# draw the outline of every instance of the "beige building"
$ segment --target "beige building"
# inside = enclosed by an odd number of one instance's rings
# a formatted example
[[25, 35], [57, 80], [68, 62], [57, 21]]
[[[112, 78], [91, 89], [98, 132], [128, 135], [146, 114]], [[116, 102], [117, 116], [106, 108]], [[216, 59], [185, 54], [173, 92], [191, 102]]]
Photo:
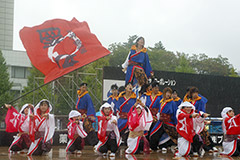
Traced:
[[12, 50], [13, 46], [13, 27], [14, 9], [14, 0], [0, 0], [0, 49], [4, 50], [2, 49]]
[[13, 50], [13, 30], [14, 10], [14, 0], [0, 0], [0, 49], [2, 52], [4, 58], [5, 58], [7, 66], [8, 66], [8, 70], [10, 77], [10, 81], [13, 82], [13, 86], [11, 90], [16, 91], [20, 94], [24, 86], [27, 86], [27, 77], [29, 74], [29, 70], [27, 70], [31, 67], [31, 63], [25, 51], [19, 51]]

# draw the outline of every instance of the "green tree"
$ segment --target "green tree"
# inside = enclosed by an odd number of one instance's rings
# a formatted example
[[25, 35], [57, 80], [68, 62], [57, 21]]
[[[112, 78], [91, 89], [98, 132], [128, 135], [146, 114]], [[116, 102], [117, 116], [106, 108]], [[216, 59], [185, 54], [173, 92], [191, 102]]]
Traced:
[[149, 49], [154, 50], [165, 50], [165, 48], [162, 43], [161, 41], [160, 41], [156, 43], [155, 42], [154, 47], [149, 47]]
[[121, 67], [122, 63], [124, 62], [127, 57], [132, 45], [133, 45], [138, 36], [136, 35], [132, 35], [134, 36], [129, 36], [128, 40], [127, 41], [127, 42], [120, 43], [116, 43], [110, 44], [108, 48], [111, 53], [109, 56], [110, 57], [109, 60], [109, 64], [110, 66]]
[[232, 67], [231, 69], [230, 67], [230, 72], [229, 76], [232, 77], [239, 77], [239, 76], [236, 69]]
[[28, 94], [22, 98], [21, 99], [21, 105], [28, 103], [31, 103], [35, 105], [41, 100], [44, 99], [49, 99], [50, 101], [52, 100], [48, 98], [52, 96], [51, 93], [51, 84], [48, 84], [34, 91], [32, 93], [31, 91], [43, 85], [44, 83], [44, 74], [39, 71], [38, 69], [33, 66], [32, 67], [29, 71], [30, 71], [30, 75], [28, 77], [28, 83], [26, 87], [25, 86], [22, 94], [29, 93], [27, 92], [31, 92], [31, 93]]
[[110, 56], [106, 56], [106, 57], [99, 59], [96, 61], [92, 63], [87, 65], [80, 69], [85, 73], [92, 73], [97, 75], [88, 76], [88, 75], [82, 77], [81, 79], [89, 85], [88, 88], [91, 89], [91, 93], [89, 89], [89, 91], [90, 97], [91, 95], [95, 107], [97, 111], [102, 104], [102, 92], [103, 94], [102, 87], [102, 83], [103, 70], [102, 70], [104, 66], [109, 66], [110, 60]]
[[200, 54], [198, 55], [194, 54], [194, 55], [190, 57], [191, 64], [194, 69], [199, 74], [219, 75], [224, 76], [229, 76], [232, 66], [229, 62], [227, 58], [225, 58], [220, 55], [216, 58], [211, 58], [209, 57], [205, 54]]
[[[8, 103], [11, 99], [10, 94], [10, 90], [12, 86], [12, 83], [10, 81], [8, 71], [8, 66], [7, 68], [6, 63], [1, 51], [0, 52], [0, 78], [1, 76], [0, 81], [0, 104], [1, 106], [5, 104], [6, 103]], [[2, 121], [4, 117], [3, 114], [4, 116], [6, 109], [5, 111], [1, 111], [0, 114], [0, 120]]]
[[179, 64], [175, 69], [176, 72], [191, 73], [196, 73], [192, 66], [191, 65], [189, 59], [189, 55], [184, 53], [177, 52], [177, 56], [179, 61]]
[[171, 71], [175, 71], [175, 69], [179, 63], [177, 58], [175, 54], [173, 52], [162, 50], [158, 50], [154, 48], [152, 48], [148, 50], [149, 59], [153, 70]]

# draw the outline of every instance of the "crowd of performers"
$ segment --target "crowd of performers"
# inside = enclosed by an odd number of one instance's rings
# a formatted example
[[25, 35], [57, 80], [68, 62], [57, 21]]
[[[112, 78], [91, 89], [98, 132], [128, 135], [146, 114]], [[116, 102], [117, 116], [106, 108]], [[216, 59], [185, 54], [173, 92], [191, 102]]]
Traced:
[[[90, 96], [88, 92], [86, 83], [82, 83], [77, 93], [78, 97], [76, 103], [76, 108], [69, 113], [69, 122], [67, 126], [69, 140], [66, 147], [66, 153], [80, 153], [84, 149], [85, 139], [92, 146], [95, 152], [101, 155], [107, 155], [114, 157], [120, 146], [127, 146], [125, 154], [149, 153], [160, 150], [165, 154], [170, 147], [174, 153], [174, 157], [177, 158], [191, 155], [196, 156], [202, 156], [205, 151], [214, 152], [218, 152], [205, 126], [209, 122], [205, 119], [210, 115], [205, 111], [206, 107], [207, 99], [200, 94], [197, 87], [188, 88], [185, 95], [182, 99], [178, 97], [177, 91], [167, 87], [161, 92], [159, 88], [159, 83], [155, 80], [149, 81], [149, 79], [154, 77], [148, 57], [147, 51], [144, 47], [144, 39], [141, 37], [136, 40], [136, 45], [132, 46], [131, 50], [126, 60], [123, 65], [123, 70], [126, 74], [125, 86], [119, 87], [114, 83], [111, 87], [111, 91], [108, 95], [108, 100], [99, 108], [100, 115], [96, 116], [95, 109]], [[31, 104], [27, 104], [23, 106], [19, 113], [10, 105], [5, 105], [8, 109], [7, 117], [12, 117], [8, 115], [15, 113], [15, 121], [11, 127], [15, 127], [19, 133], [15, 138], [10, 147], [8, 152], [16, 152], [26, 150], [28, 155], [41, 155], [50, 151], [52, 146], [55, 126], [54, 116], [50, 114], [52, 107], [49, 101], [44, 99], [39, 102], [35, 107]], [[221, 115], [223, 119], [224, 140], [222, 145], [224, 150], [221, 154], [229, 156], [238, 156], [240, 153], [240, 143], [238, 135], [240, 134], [240, 115], [235, 116], [232, 108], [227, 107], [222, 110]], [[98, 119], [98, 129], [97, 134], [92, 125]], [[11, 120], [6, 117], [6, 122]]]

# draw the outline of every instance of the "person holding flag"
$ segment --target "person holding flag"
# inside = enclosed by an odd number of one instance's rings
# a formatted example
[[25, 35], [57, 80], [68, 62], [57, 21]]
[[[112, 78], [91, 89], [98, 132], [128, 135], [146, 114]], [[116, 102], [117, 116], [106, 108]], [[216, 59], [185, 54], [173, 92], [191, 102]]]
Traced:
[[113, 110], [110, 104], [108, 103], [104, 103], [100, 108], [100, 110], [101, 116], [98, 116], [98, 138], [99, 140], [98, 144], [94, 147], [95, 151], [96, 152], [101, 154], [102, 155], [106, 155], [108, 151], [112, 151], [111, 152], [109, 156], [111, 157], [115, 157], [115, 154], [119, 147], [121, 142], [120, 135], [117, 125], [117, 117], [113, 115]]
[[30, 138], [28, 134], [29, 130], [29, 121], [28, 116], [29, 108], [33, 108], [34, 107], [30, 104], [27, 104], [23, 105], [19, 113], [14, 107], [9, 104], [5, 104], [5, 107], [9, 109], [8, 110], [5, 120], [6, 124], [6, 132], [18, 132], [8, 150], [10, 153], [19, 151], [24, 152], [26, 151], [27, 153], [27, 149], [29, 149], [31, 142]]
[[75, 153], [80, 154], [82, 149], [83, 149], [85, 144], [84, 139], [87, 135], [83, 128], [83, 122], [80, 120], [82, 119], [81, 115], [78, 111], [74, 110], [72, 110], [69, 114], [69, 122], [67, 126], [68, 130], [68, 134], [69, 142], [67, 143], [66, 152], [69, 153]]
[[52, 109], [52, 106], [48, 100], [44, 99], [43, 98], [34, 108], [34, 110], [30, 108], [30, 112], [29, 116], [30, 120], [29, 125], [29, 135], [32, 142], [31, 144], [27, 155], [29, 156], [34, 155], [41, 155], [50, 151], [52, 147], [53, 140], [52, 140], [55, 130], [55, 122], [54, 115], [50, 113]]
[[81, 114], [83, 119], [83, 123], [84, 129], [87, 133], [88, 134], [86, 138], [89, 143], [93, 146], [97, 144], [98, 142], [97, 136], [94, 129], [92, 125], [93, 122], [95, 122], [95, 117], [96, 115], [94, 106], [91, 98], [89, 94], [88, 93], [87, 87], [87, 83], [82, 83], [80, 84], [80, 88], [77, 92], [78, 96], [76, 104], [76, 108]]

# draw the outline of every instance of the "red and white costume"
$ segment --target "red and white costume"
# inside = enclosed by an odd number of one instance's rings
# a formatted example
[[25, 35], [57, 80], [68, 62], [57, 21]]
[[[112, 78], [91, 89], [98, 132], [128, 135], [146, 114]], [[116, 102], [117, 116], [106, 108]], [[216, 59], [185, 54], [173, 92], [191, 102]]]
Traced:
[[[194, 113], [195, 113], [195, 108], [191, 103], [187, 102], [183, 102], [178, 108], [176, 116], [178, 121], [177, 126], [176, 126], [178, 134], [180, 135], [178, 139], [178, 150], [175, 154], [175, 156], [179, 157], [183, 157], [189, 155], [191, 148], [191, 143], [193, 143], [193, 138], [196, 134], [200, 133], [201, 125], [201, 124], [204, 120], [205, 119], [200, 116], [196, 117], [197, 118], [192, 118], [190, 115]], [[186, 113], [182, 108], [184, 107], [190, 107], [192, 108], [191, 113]]]
[[[69, 152], [73, 152], [73, 150], [75, 150], [79, 147], [73, 147], [71, 146], [74, 145], [81, 145], [81, 147], [79, 148], [83, 149], [84, 145], [84, 140], [81, 138], [85, 138], [87, 135], [88, 134], [84, 131], [83, 126], [83, 122], [79, 120], [79, 123], [78, 124], [73, 122], [74, 121], [70, 118], [81, 116], [80, 112], [76, 111], [77, 110], [72, 110], [69, 114], [69, 121], [70, 121], [67, 126], [68, 130], [68, 135], [69, 141], [66, 148], [66, 152], [71, 151]], [[74, 144], [74, 143], [78, 137], [77, 138], [73, 135], [77, 134], [81, 139], [82, 144], [81, 142], [81, 144]], [[73, 148], [72, 150], [70, 149], [71, 147]]]
[[[99, 141], [97, 145], [94, 146], [95, 151], [97, 151], [103, 153], [108, 150], [111, 150], [111, 152], [115, 153], [121, 143], [121, 140], [119, 130], [117, 124], [112, 123], [113, 121], [117, 122], [117, 117], [113, 115], [114, 111], [110, 104], [108, 103], [104, 103], [100, 108], [100, 110], [101, 116], [98, 116], [98, 137]], [[109, 117], [111, 118], [107, 120], [105, 115], [103, 111], [104, 108], [109, 108], [111, 109]], [[110, 148], [108, 148], [105, 144], [109, 142], [114, 142], [112, 141], [117, 141], [108, 145], [112, 147]], [[111, 146], [112, 145], [114, 146]]]
[[[133, 154], [137, 152], [140, 142], [141, 138], [144, 142], [144, 146], [145, 145], [146, 139], [144, 136], [144, 131], [148, 131], [153, 121], [153, 117], [148, 107], [143, 107], [139, 105], [135, 106], [137, 107], [131, 109], [128, 115], [128, 123], [130, 131], [130, 133], [127, 141], [128, 147], [126, 151], [127, 154]], [[137, 114], [136, 108], [138, 108], [139, 107], [140, 107], [142, 111], [140, 115]], [[148, 150], [149, 148], [149, 143], [148, 145]], [[146, 148], [145, 146], [144, 148]]]
[[[39, 147], [43, 147], [39, 145], [41, 144], [39, 143], [43, 144], [50, 141], [51, 145], [53, 143], [52, 139], [55, 131], [55, 122], [54, 115], [50, 113], [52, 109], [52, 106], [48, 100], [44, 99], [43, 99], [35, 106], [34, 111], [34, 120], [30, 119], [29, 130], [29, 134], [32, 141], [31, 145], [28, 152], [28, 155], [32, 155]], [[42, 101], [46, 101], [49, 103], [49, 107], [46, 113], [48, 113], [48, 118], [46, 119], [45, 117], [41, 117], [40, 104]], [[30, 111], [31, 113], [31, 110]]]
[[223, 119], [222, 127], [224, 134], [224, 140], [222, 144], [223, 148], [223, 152], [220, 153], [228, 156], [232, 156], [235, 152], [237, 149], [238, 137], [240, 133], [240, 114], [236, 115], [237, 116], [230, 117], [228, 114], [229, 111], [234, 110], [230, 107], [226, 107], [222, 110], [221, 115]]
[[[20, 133], [24, 133], [20, 135], [18, 134], [16, 135], [11, 145], [10, 146], [8, 151], [10, 152], [11, 150], [13, 151], [17, 151], [19, 149], [28, 149], [30, 145], [30, 140], [28, 135], [29, 129], [29, 120], [28, 115], [26, 115], [25, 116], [24, 111], [28, 106], [30, 104], [25, 104], [21, 109], [19, 113], [18, 113], [16, 109], [12, 107], [8, 109], [8, 112], [5, 121], [6, 119], [6, 124], [11, 126], [11, 128], [7, 127], [6, 131], [8, 132], [12, 132], [17, 131]], [[24, 141], [25, 145], [26, 143], [26, 148], [23, 147], [21, 143], [19, 144], [20, 141]], [[16, 146], [14, 150], [12, 147], [17, 144], [18, 144], [17, 150], [16, 150]], [[9, 119], [7, 118], [8, 116], [9, 118]], [[12, 119], [10, 118], [11, 116], [12, 118]], [[12, 115], [9, 115], [10, 114]]]

